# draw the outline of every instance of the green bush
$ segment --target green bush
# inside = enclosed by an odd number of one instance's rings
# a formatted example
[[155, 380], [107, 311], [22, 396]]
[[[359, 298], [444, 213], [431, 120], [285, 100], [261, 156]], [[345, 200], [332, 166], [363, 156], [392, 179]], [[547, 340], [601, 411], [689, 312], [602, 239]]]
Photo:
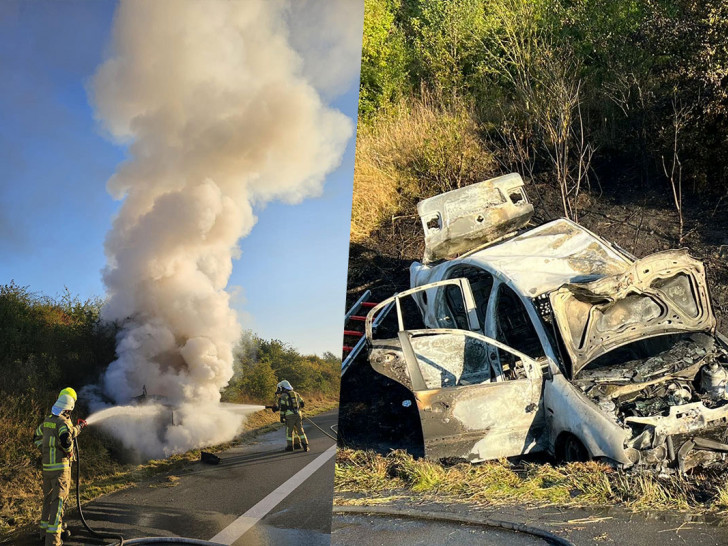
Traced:
[[[383, 219], [412, 210], [407, 188], [419, 199], [448, 188], [459, 177], [465, 184], [480, 177], [469, 171], [480, 166], [475, 162], [458, 164], [459, 136], [472, 133], [450, 114], [464, 108], [493, 155], [501, 160], [504, 170], [518, 169], [524, 175], [552, 181], [566, 202], [576, 201], [580, 190], [588, 188], [590, 178], [604, 185], [619, 179], [670, 195], [672, 190], [661, 165], [679, 155], [686, 193], [711, 192], [720, 198], [728, 189], [728, 139], [728, 4], [720, 0], [657, 0], [648, 3], [630, 0], [366, 0], [360, 107], [352, 236], [361, 241]], [[399, 105], [413, 105], [430, 101], [430, 110], [437, 113], [438, 122], [418, 126], [422, 134], [414, 147], [393, 138], [396, 123], [410, 124]], [[677, 111], [685, 114], [676, 152], [672, 127]], [[406, 162], [395, 143], [404, 143], [404, 149], [418, 152]], [[357, 193], [373, 197], [371, 205], [357, 202]]]
[[365, 0], [365, 15], [363, 33], [359, 105], [360, 115], [362, 119], [389, 106], [400, 98], [407, 88], [407, 74], [408, 52], [402, 31], [395, 25], [395, 2], [391, 0]]
[[239, 343], [235, 361], [235, 376], [223, 392], [223, 399], [227, 401], [248, 402], [267, 404], [273, 401], [277, 383], [282, 380], [288, 380], [293, 386], [295, 390], [310, 397], [338, 398], [339, 379], [341, 360], [331, 353], [326, 353], [321, 357], [314, 355], [302, 355], [294, 348], [279, 340], [265, 340], [256, 336], [250, 332], [245, 332]]
[[0, 372], [4, 378], [0, 385], [0, 392], [31, 392], [42, 393], [62, 388], [69, 385], [79, 386], [94, 381], [115, 356], [115, 326], [101, 322], [99, 315], [101, 302], [97, 300], [80, 301], [67, 292], [58, 300], [34, 294], [26, 287], [21, 287], [12, 282], [0, 287]]
[[272, 393], [276, 390], [276, 386], [278, 382], [276, 375], [269, 362], [263, 361], [254, 364], [248, 369], [240, 383], [240, 391], [252, 399], [258, 401], [264, 401], [270, 399]]

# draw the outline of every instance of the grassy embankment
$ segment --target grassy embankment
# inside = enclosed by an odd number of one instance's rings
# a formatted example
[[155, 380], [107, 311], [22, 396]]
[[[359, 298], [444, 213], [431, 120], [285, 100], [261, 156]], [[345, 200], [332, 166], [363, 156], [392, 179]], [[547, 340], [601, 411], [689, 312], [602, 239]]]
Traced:
[[334, 505], [376, 505], [408, 500], [420, 503], [443, 502], [477, 504], [483, 506], [523, 505], [530, 506], [546, 506], [551, 505], [585, 507], [620, 506], [630, 510], [711, 511], [728, 520], [728, 478], [715, 473], [695, 474], [689, 478], [674, 476], [661, 478], [650, 474], [626, 473], [596, 462], [572, 463], [556, 467], [546, 463], [513, 465], [506, 460], [494, 461], [473, 465], [465, 463], [447, 466], [422, 459], [416, 460], [403, 451], [394, 451], [385, 457], [368, 451], [344, 449], [337, 454]]

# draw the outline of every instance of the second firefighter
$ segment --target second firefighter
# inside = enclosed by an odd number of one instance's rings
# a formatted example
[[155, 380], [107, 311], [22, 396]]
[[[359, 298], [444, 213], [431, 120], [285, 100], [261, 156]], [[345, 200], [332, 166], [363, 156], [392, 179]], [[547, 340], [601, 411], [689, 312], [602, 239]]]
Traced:
[[302, 410], [304, 406], [304, 402], [300, 395], [294, 391], [292, 386], [286, 379], [278, 383], [276, 393], [279, 397], [278, 401], [281, 422], [286, 424], [286, 438], [287, 442], [285, 451], [294, 451], [294, 439], [297, 435], [304, 451], [309, 451], [308, 441], [303, 428], [302, 421]]

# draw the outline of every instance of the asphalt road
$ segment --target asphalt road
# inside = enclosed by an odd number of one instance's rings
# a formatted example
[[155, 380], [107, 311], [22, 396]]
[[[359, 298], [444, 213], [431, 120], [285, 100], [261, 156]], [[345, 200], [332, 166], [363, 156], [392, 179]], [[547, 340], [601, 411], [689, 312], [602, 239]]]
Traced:
[[[217, 467], [198, 463], [171, 476], [163, 476], [151, 482], [102, 497], [84, 506], [84, 514], [89, 525], [97, 531], [119, 533], [127, 539], [143, 537], [178, 536], [238, 545], [329, 545], [330, 539], [335, 445], [333, 441], [305, 420], [304, 427], [310, 443], [310, 451], [285, 452], [285, 430], [281, 429], [259, 436], [252, 444], [238, 446], [218, 454], [222, 461]], [[77, 545], [97, 542], [82, 528], [77, 514], [71, 513], [66, 520], [75, 536], [64, 544]], [[328, 433], [337, 420], [337, 411], [314, 416], [313, 421]]]

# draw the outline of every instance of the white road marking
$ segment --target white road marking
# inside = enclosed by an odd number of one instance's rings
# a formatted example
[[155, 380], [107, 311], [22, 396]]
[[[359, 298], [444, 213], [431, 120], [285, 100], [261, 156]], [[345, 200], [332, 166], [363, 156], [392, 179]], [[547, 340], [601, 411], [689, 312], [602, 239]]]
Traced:
[[283, 500], [330, 459], [336, 454], [336, 445], [333, 445], [310, 463], [238, 518], [216, 535], [210, 539], [210, 542], [226, 545], [231, 545]]

